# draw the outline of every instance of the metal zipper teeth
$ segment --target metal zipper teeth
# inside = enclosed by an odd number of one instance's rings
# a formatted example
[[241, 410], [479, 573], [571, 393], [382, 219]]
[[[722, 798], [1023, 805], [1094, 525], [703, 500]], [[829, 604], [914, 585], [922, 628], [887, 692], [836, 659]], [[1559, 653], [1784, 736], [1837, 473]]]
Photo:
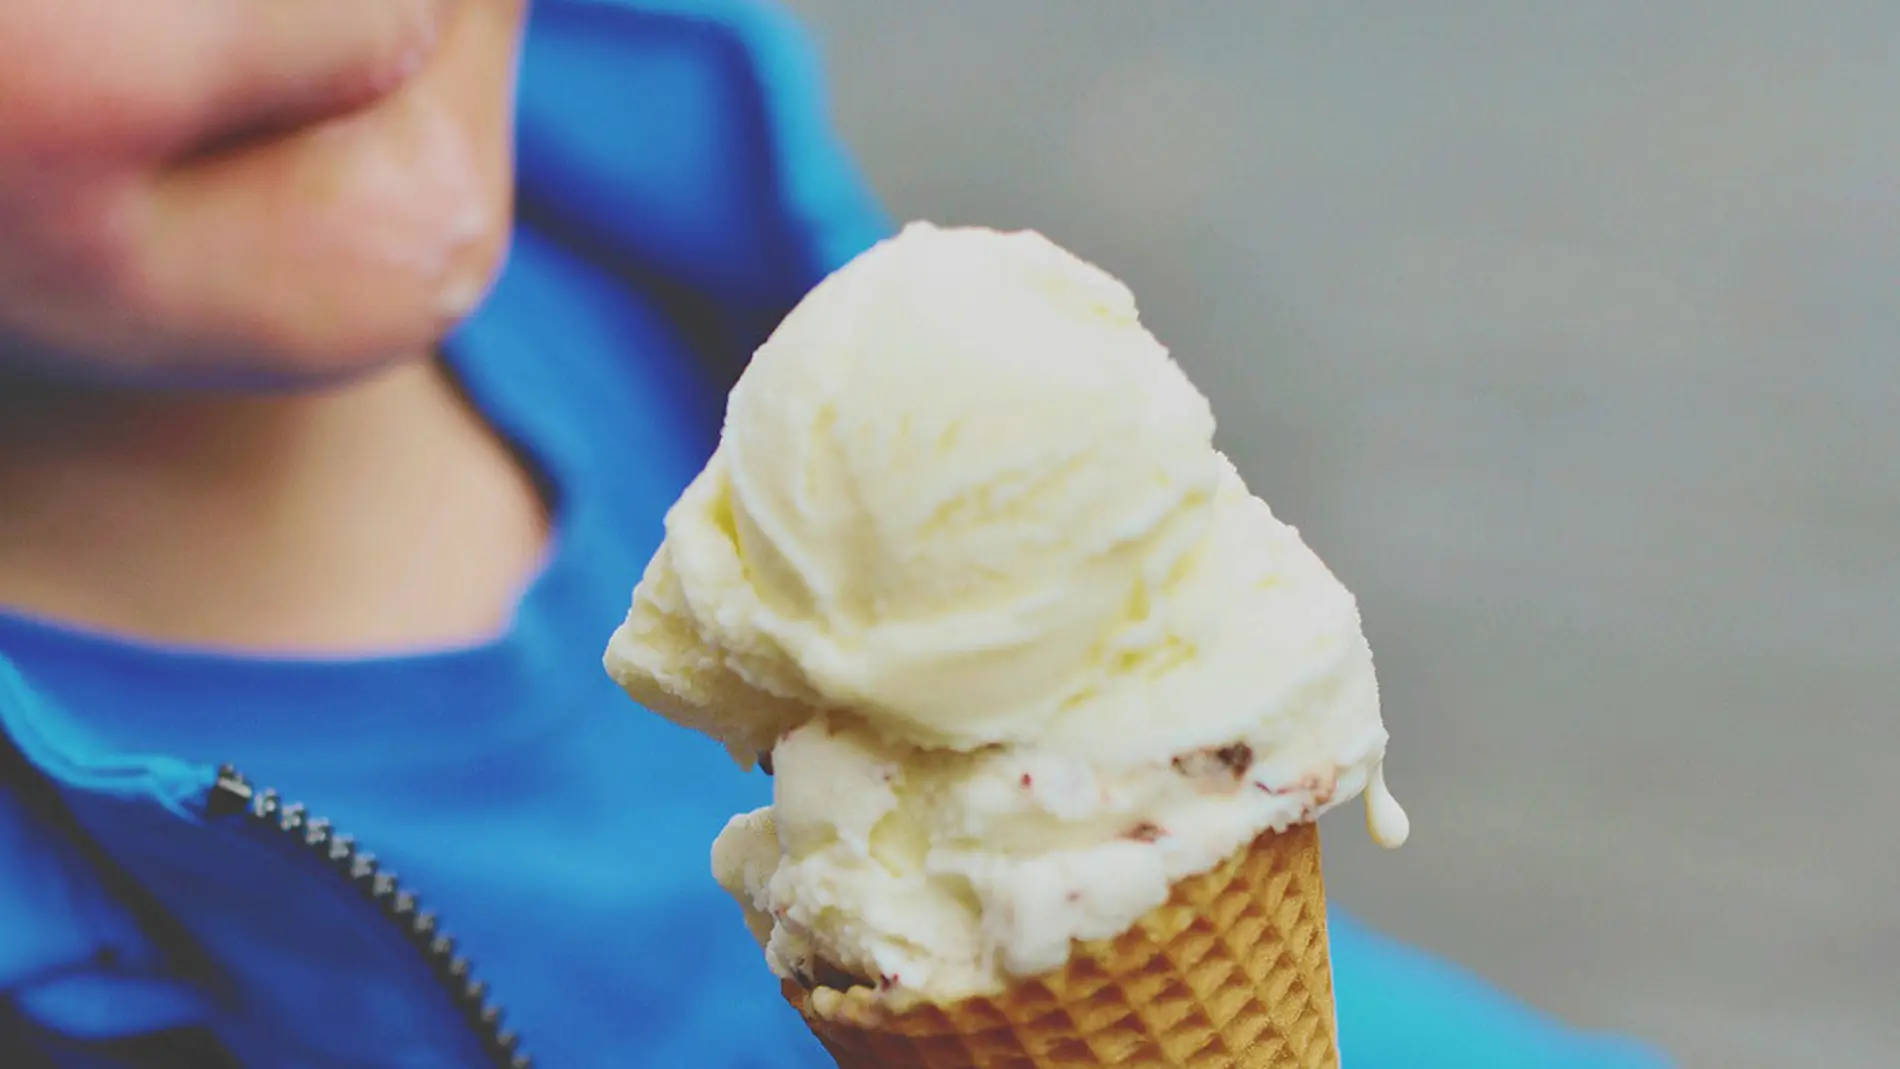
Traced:
[[476, 978], [468, 958], [458, 954], [454, 939], [439, 929], [434, 914], [420, 908], [415, 895], [403, 889], [395, 874], [381, 870], [372, 854], [358, 848], [351, 837], [337, 833], [326, 820], [308, 816], [302, 804], [284, 804], [274, 790], [256, 790], [243, 775], [227, 765], [218, 772], [209, 810], [212, 816], [240, 815], [293, 843], [340, 876], [390, 921], [424, 960], [479, 1041], [484, 1052], [496, 1069], [532, 1069], [532, 1059], [520, 1050], [519, 1037], [504, 1027], [502, 1010], [490, 1000], [487, 984]]

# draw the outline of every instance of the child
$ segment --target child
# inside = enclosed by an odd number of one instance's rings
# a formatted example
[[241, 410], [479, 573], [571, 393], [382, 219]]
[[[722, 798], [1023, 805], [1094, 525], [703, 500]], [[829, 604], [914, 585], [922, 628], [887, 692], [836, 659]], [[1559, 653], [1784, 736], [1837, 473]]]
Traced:
[[[9, 1066], [330, 1066], [762, 1069], [829, 1064], [781, 1000], [737, 914], [708, 876], [707, 846], [725, 818], [769, 794], [713, 747], [631, 709], [599, 668], [599, 652], [660, 533], [660, 516], [713, 444], [723, 389], [751, 348], [806, 289], [889, 227], [826, 128], [809, 57], [780, 13], [739, 0], [544, 0], [524, 36], [525, 0], [13, 0], [0, 7], [0, 843], [0, 1063]], [[1339, 1003], [1350, 1068], [1655, 1065], [1643, 1052], [1574, 1035], [1340, 916], [1334, 931]]]

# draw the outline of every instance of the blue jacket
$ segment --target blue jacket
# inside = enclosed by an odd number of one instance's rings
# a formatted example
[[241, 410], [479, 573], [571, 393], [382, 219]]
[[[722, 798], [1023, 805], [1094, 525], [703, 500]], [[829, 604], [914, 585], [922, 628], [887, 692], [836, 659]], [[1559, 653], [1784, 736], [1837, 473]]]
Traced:
[[[765, 800], [764, 781], [739, 774], [715, 747], [636, 710], [603, 678], [597, 656], [659, 534], [659, 517], [711, 448], [723, 389], [754, 344], [817, 279], [889, 230], [833, 136], [818, 98], [813, 58], [780, 12], [738, 0], [542, 0], [527, 45], [521, 103], [519, 224], [512, 258], [494, 294], [447, 348], [473, 400], [551, 487], [555, 541], [508, 634], [478, 647], [352, 661], [274, 660], [151, 645], [0, 612], [0, 1066], [204, 1066], [453, 1069], [534, 1064], [550, 1068], [782, 1069], [830, 1064], [780, 998], [734, 908], [709, 881], [706, 848], [725, 816]], [[1663, 1064], [1639, 1047], [1570, 1032], [1455, 969], [1387, 940], [1335, 911], [1334, 952], [1346, 1069], [1635, 1069]]]

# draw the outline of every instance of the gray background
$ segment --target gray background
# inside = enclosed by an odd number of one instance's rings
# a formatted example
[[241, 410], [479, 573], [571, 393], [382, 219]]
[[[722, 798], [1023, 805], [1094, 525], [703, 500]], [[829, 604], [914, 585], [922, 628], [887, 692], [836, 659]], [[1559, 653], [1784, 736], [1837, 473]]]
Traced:
[[1332, 818], [1328, 871], [1337, 898], [1391, 931], [1462, 960], [1526, 998], [1584, 1025], [1631, 1030], [1661, 1042], [1688, 1066], [1860, 1069], [1900, 1063], [1900, 486], [1900, 2], [1163, 3], [1158, 0], [796, 0], [826, 46], [841, 123], [898, 215], [1036, 227], [1127, 278], [1150, 324], [1215, 400], [1223, 442], [1253, 483], [1358, 592], [1380, 665], [1394, 748], [1391, 781], [1414, 815], [1414, 842], [1394, 855], [1368, 845], [1354, 813]]

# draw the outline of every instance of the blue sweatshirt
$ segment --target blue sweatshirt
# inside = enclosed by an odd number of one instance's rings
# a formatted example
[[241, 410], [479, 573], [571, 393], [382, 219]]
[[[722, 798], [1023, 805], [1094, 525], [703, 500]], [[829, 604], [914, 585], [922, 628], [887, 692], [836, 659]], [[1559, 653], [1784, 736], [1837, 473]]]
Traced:
[[[506, 634], [481, 646], [362, 660], [273, 659], [138, 643], [0, 611], [0, 1066], [458, 1069], [529, 1064], [549, 1069], [793, 1069], [831, 1064], [781, 999], [736, 909], [709, 879], [707, 846], [729, 814], [768, 801], [768, 781], [739, 773], [718, 747], [635, 709], [601, 672], [599, 654], [661, 532], [661, 515], [713, 447], [724, 385], [771, 326], [814, 282], [889, 229], [821, 113], [812, 57], [781, 13], [748, 2], [542, 0], [528, 38], [521, 103], [519, 225], [499, 288], [447, 348], [447, 359], [478, 407], [540, 474], [553, 498], [553, 544]], [[1574, 1034], [1500, 996], [1466, 974], [1381, 938], [1335, 911], [1334, 950], [1346, 1069], [1639, 1068], [1663, 1064], [1637, 1047]]]

